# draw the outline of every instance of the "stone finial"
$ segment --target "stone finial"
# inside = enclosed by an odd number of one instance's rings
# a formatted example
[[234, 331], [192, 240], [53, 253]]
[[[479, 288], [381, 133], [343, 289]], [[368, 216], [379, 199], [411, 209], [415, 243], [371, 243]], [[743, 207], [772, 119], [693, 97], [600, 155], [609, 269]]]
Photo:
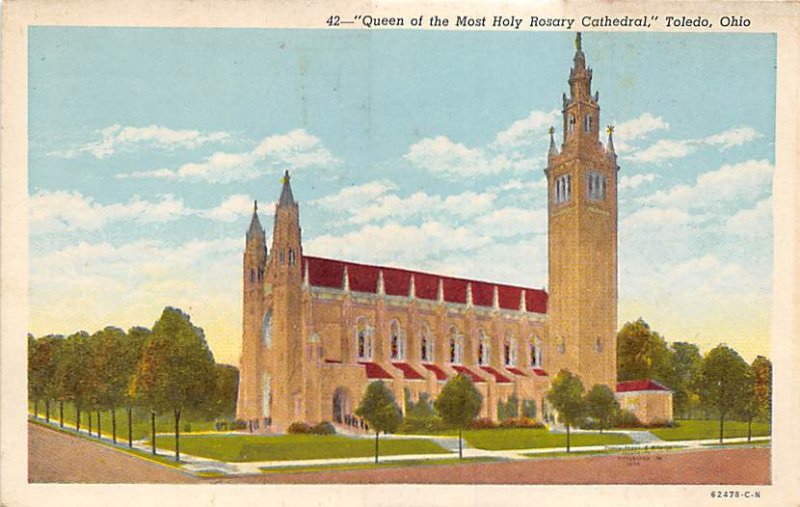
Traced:
[[558, 150], [555, 143], [554, 138], [555, 129], [552, 125], [548, 130], [548, 132], [550, 137], [550, 141], [548, 153], [550, 157], [558, 155]]
[[305, 267], [303, 279], [303, 287], [307, 289], [310, 285], [309, 266], [309, 265], [308, 261], [305, 262]]
[[526, 291], [523, 289], [520, 294], [520, 300], [519, 311], [523, 312], [527, 312], [526, 297]]
[[466, 292], [466, 304], [469, 308], [473, 306], [473, 299], [472, 284], [468, 281]]
[[414, 275], [411, 275], [409, 285], [409, 298], [413, 299], [416, 298], [415, 280]]
[[348, 269], [346, 265], [344, 266], [343, 277], [343, 290], [346, 292], [350, 292], [350, 285], [349, 280]]
[[493, 295], [493, 308], [494, 310], [498, 310], [500, 309], [499, 300], [499, 290], [497, 285], [494, 286]]
[[440, 303], [444, 303], [445, 299], [444, 300], [444, 295], [443, 280], [440, 278], [438, 282], [437, 297], [437, 301]]
[[380, 295], [385, 295], [385, 290], [383, 273], [382, 270], [379, 270], [377, 284], [377, 294]]

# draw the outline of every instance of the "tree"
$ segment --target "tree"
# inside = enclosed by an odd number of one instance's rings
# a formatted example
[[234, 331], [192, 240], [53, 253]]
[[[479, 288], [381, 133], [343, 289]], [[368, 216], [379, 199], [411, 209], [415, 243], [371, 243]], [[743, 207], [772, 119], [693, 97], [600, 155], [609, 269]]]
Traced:
[[463, 459], [462, 442], [462, 430], [468, 427], [479, 413], [482, 405], [482, 397], [469, 377], [459, 374], [451, 378], [443, 388], [435, 402], [435, 409], [446, 423], [458, 429], [459, 449], [459, 459]]
[[126, 347], [127, 337], [121, 329], [109, 326], [93, 335], [91, 343], [92, 347], [92, 357], [97, 378], [98, 428], [98, 438], [100, 434], [100, 408], [110, 410], [112, 419], [112, 440], [116, 444], [116, 409], [124, 403], [128, 392], [131, 373], [135, 363], [135, 359], [126, 353]]
[[601, 434], [604, 429], [611, 428], [614, 420], [620, 409], [619, 405], [614, 394], [608, 386], [604, 385], [594, 385], [590, 391], [586, 394], [585, 398], [586, 414], [590, 417], [597, 421]]
[[237, 391], [238, 391], [239, 373], [237, 368], [231, 365], [219, 364], [214, 365], [214, 376], [215, 386], [213, 391], [209, 397], [208, 402], [204, 405], [201, 416], [207, 419], [211, 419], [222, 416], [228, 418], [233, 418], [235, 414]]
[[688, 416], [693, 404], [698, 398], [696, 385], [700, 364], [702, 358], [697, 345], [685, 342], [675, 342], [670, 345], [669, 354], [669, 370], [662, 380], [666, 386], [673, 390], [673, 404], [676, 414], [683, 417]]
[[755, 377], [754, 393], [757, 401], [758, 415], [765, 418], [769, 421], [771, 419], [772, 401], [772, 364], [770, 360], [763, 356], [758, 355], [753, 361], [751, 365], [751, 369]]
[[93, 386], [87, 376], [87, 371], [90, 366], [90, 359], [88, 345], [88, 333], [81, 331], [67, 337], [62, 344], [58, 358], [55, 373], [55, 388], [60, 402], [72, 402], [76, 410], [76, 430], [80, 432], [81, 420], [81, 412], [89, 406], [90, 393]]
[[132, 429], [133, 407], [137, 400], [135, 394], [133, 387], [133, 379], [139, 365], [144, 347], [150, 337], [151, 333], [149, 329], [140, 326], [136, 326], [129, 329], [125, 345], [122, 349], [122, 353], [125, 357], [124, 363], [129, 367], [126, 373], [128, 380], [128, 388], [123, 400], [126, 407], [128, 426], [128, 446], [132, 449]]
[[45, 418], [49, 423], [50, 415], [50, 404], [56, 395], [56, 387], [55, 377], [60, 346], [63, 341], [63, 336], [50, 335], [35, 339], [29, 333], [28, 338], [28, 387], [29, 399], [34, 402], [34, 413], [38, 418], [38, 402], [42, 399], [45, 403]]
[[359, 406], [356, 411], [356, 415], [366, 420], [375, 432], [375, 463], [378, 463], [379, 449], [379, 434], [381, 431], [386, 432], [391, 432], [396, 430], [402, 419], [401, 411], [397, 404], [393, 395], [381, 380], [369, 384]]
[[617, 337], [617, 361], [618, 365], [617, 376], [619, 381], [643, 379], [653, 379], [669, 385], [667, 374], [669, 370], [669, 352], [665, 340], [657, 333], [651, 330], [649, 325], [640, 318], [634, 322], [627, 322], [620, 330]]
[[724, 344], [720, 344], [706, 354], [700, 364], [699, 383], [700, 397], [704, 404], [715, 407], [718, 412], [720, 426], [719, 441], [723, 442], [725, 416], [730, 413], [740, 411], [747, 394], [748, 376], [748, 365], [737, 352]]
[[141, 359], [131, 385], [131, 392], [151, 408], [151, 429], [154, 455], [156, 452], [155, 413], [172, 410], [175, 424], [175, 460], [180, 461], [179, 425], [182, 409], [200, 409], [215, 385], [213, 356], [207, 345], [202, 329], [193, 325], [189, 316], [178, 309], [167, 307], [154, 325], [152, 333], [143, 350]]
[[579, 425], [585, 413], [584, 392], [584, 387], [582, 381], [568, 370], [561, 370], [552, 382], [550, 390], [547, 395], [548, 400], [558, 413], [558, 417], [561, 422], [565, 424], [567, 432], [566, 451], [570, 452], [570, 426]]

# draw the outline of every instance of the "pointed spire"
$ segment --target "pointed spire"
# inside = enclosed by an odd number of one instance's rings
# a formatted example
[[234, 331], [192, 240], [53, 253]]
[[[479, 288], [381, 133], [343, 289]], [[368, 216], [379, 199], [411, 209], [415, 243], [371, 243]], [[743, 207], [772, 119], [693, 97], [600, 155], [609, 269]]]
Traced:
[[558, 155], [558, 150], [555, 143], [554, 139], [554, 135], [555, 129], [552, 125], [548, 130], [550, 137], [550, 143], [548, 152], [548, 156], [550, 157]]
[[614, 126], [612, 125], [608, 125], [607, 128], [608, 137], [606, 149], [609, 156], [616, 156], [613, 142], [613, 138]]
[[581, 32], [576, 32], [575, 43], [576, 51], [581, 51], [582, 49], [582, 39]]
[[468, 281], [466, 292], [466, 303], [467, 307], [472, 307], [473, 305], [473, 299], [472, 284]]
[[382, 270], [379, 270], [377, 284], [377, 294], [381, 296], [385, 294], [385, 290], [383, 274]]
[[526, 296], [526, 292], [523, 288], [520, 293], [520, 298], [519, 311], [522, 312], [527, 312]]
[[290, 206], [296, 206], [295, 200], [294, 200], [290, 183], [290, 177], [289, 172], [287, 169], [282, 180], [283, 185], [281, 193], [278, 204], [279, 207]]
[[497, 285], [494, 286], [493, 295], [493, 308], [494, 310], [498, 310], [500, 309], [499, 300], [499, 290]]
[[347, 265], [344, 266], [343, 275], [343, 288], [344, 292], [349, 292], [350, 290], [349, 276], [348, 273]]
[[444, 298], [444, 293], [443, 282], [442, 278], [439, 278], [438, 284], [437, 295], [437, 301], [440, 303], [444, 303], [445, 299]]
[[413, 273], [410, 278], [409, 287], [409, 298], [413, 299], [417, 297], [416, 296], [415, 279]]
[[257, 210], [257, 200], [254, 204], [254, 209], [250, 224], [248, 230], [246, 234], [246, 238], [248, 241], [252, 238], [263, 238], [264, 230], [261, 225], [258, 217]]
[[581, 33], [577, 31], [575, 39], [575, 44], [576, 52], [574, 58], [574, 71], [585, 69], [585, 56], [582, 50], [582, 40]]

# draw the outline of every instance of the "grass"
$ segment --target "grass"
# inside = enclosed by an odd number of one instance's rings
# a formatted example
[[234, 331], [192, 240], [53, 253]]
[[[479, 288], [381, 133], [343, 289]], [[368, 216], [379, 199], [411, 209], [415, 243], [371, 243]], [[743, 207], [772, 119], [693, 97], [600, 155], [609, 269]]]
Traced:
[[261, 467], [260, 471], [265, 474], [278, 473], [300, 473], [324, 471], [336, 471], [365, 470], [382, 468], [401, 467], [446, 465], [463, 464], [486, 462], [503, 461], [501, 459], [489, 457], [475, 457], [462, 459], [454, 458], [425, 460], [421, 459], [397, 461], [390, 461], [375, 463], [342, 464], [332, 465], [273, 467]]
[[[719, 421], [715, 420], [680, 420], [676, 428], [655, 428], [646, 430], [664, 440], [670, 441], [685, 440], [694, 440], [715, 439], [719, 439]], [[747, 437], [747, 423], [738, 421], [726, 421], [724, 427], [724, 438]], [[769, 436], [771, 433], [769, 424], [761, 422], [753, 422], [752, 427], [752, 436]]]
[[[132, 415], [132, 440], [138, 440], [150, 436], [150, 412], [139, 408], [134, 408]], [[117, 441], [127, 441], [128, 431], [128, 421], [127, 410], [123, 407], [116, 410]], [[192, 431], [214, 431], [214, 421], [205, 421], [187, 420], [185, 416], [181, 416], [180, 430], [183, 433], [188, 422]], [[163, 414], [156, 417], [156, 433], [174, 433], [174, 421], [171, 414]], [[110, 437], [112, 430], [112, 419], [110, 411], [101, 411], [101, 433]], [[77, 412], [71, 403], [64, 403], [64, 424], [74, 425], [77, 418]], [[58, 403], [52, 403], [50, 409], [50, 421], [59, 423], [59, 408]], [[86, 412], [81, 411], [81, 432], [85, 433], [88, 429], [88, 416]], [[92, 410], [92, 431], [96, 436], [97, 426], [97, 412]], [[44, 421], [45, 415], [44, 403], [39, 403], [39, 418]], [[33, 413], [33, 403], [29, 403], [29, 413]]]
[[[270, 436], [248, 435], [185, 435], [180, 440], [181, 452], [227, 462], [274, 461], [363, 457], [374, 456], [374, 439], [361, 439], [332, 435], [282, 435]], [[449, 452], [430, 440], [416, 439], [380, 439], [379, 456], [414, 454], [445, 454]], [[161, 449], [174, 449], [174, 437], [166, 436], [157, 436], [157, 447]]]
[[718, 443], [706, 443], [700, 445], [706, 447], [719, 447], [740, 446], [763, 447], [771, 447], [771, 441], [757, 440], [759, 441], [743, 442], [730, 442], [732, 443], [725, 442], [722, 444]]
[[[492, 450], [523, 449], [532, 448], [566, 447], [566, 434], [551, 433], [546, 429], [515, 428], [507, 429], [468, 430], [462, 434], [469, 444], [479, 449]], [[574, 447], [596, 445], [616, 445], [632, 443], [632, 439], [628, 435], [609, 433], [572, 433], [570, 437], [570, 445]]]

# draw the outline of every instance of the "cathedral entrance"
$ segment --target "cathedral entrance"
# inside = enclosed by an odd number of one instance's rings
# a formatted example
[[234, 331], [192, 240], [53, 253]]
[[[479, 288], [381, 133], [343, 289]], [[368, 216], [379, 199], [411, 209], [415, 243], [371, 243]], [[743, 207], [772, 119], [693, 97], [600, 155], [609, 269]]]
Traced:
[[335, 423], [344, 424], [350, 419], [352, 410], [350, 397], [346, 389], [340, 387], [335, 390], [333, 398], [333, 420]]

